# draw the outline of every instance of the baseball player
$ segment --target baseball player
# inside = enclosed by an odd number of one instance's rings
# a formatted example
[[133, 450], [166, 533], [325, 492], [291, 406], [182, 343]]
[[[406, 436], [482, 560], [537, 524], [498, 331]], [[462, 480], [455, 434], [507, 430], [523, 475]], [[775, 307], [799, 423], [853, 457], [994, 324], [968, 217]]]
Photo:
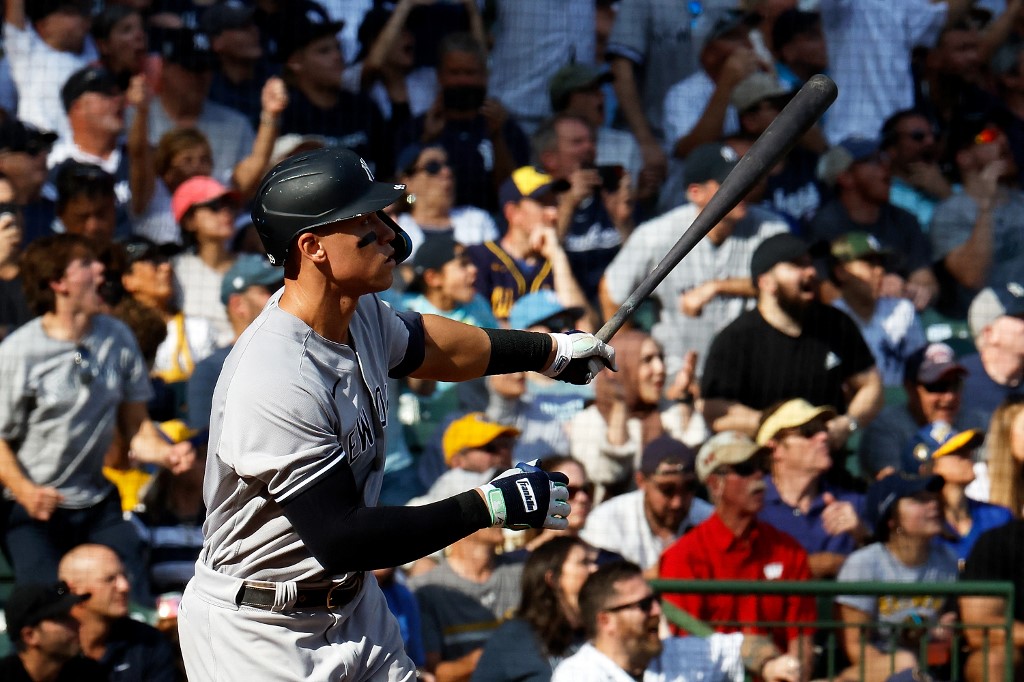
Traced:
[[188, 676], [194, 680], [413, 680], [416, 667], [404, 653], [399, 629], [370, 570], [412, 562], [484, 527], [566, 528], [569, 510], [564, 477], [522, 463], [476, 489], [421, 507], [377, 507], [384, 462], [389, 376], [455, 381], [522, 370], [542, 371], [561, 380], [586, 384], [603, 365], [614, 369], [614, 351], [590, 334], [550, 334], [477, 328], [437, 316], [393, 311], [375, 295], [391, 286], [395, 266], [410, 253], [408, 237], [382, 210], [401, 196], [404, 186], [375, 182], [366, 162], [349, 150], [321, 149], [283, 161], [266, 175], [254, 199], [253, 220], [271, 262], [284, 268], [285, 284], [236, 343], [223, 368], [213, 399], [204, 499], [208, 509], [204, 546], [179, 608], [180, 641]]

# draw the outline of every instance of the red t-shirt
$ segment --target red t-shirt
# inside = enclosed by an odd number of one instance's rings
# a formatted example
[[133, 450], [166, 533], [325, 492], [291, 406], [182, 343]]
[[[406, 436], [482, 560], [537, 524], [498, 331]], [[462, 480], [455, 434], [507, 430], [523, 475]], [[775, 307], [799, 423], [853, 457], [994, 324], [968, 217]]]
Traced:
[[[789, 535], [768, 524], [755, 521], [744, 537], [736, 537], [724, 524], [716, 513], [679, 539], [663, 553], [660, 563], [660, 577], [666, 579], [779, 580], [809, 580], [811, 576], [805, 550]], [[753, 622], [810, 622], [816, 619], [816, 606], [813, 597], [763, 595], [664, 594], [666, 600], [705, 622], [730, 621], [750, 624], [739, 626], [716, 626], [717, 631], [771, 635], [779, 648], [785, 651], [789, 640], [801, 634], [810, 634], [810, 628], [757, 626]], [[674, 627], [675, 634], [686, 634]]]

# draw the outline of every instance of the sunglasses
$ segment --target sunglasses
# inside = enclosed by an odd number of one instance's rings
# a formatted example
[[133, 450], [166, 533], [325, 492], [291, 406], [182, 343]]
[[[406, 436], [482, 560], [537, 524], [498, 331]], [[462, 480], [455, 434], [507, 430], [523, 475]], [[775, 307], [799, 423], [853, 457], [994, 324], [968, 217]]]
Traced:
[[668, 498], [677, 497], [682, 497], [694, 493], [694, 485], [692, 481], [680, 484], [664, 483], [655, 485], [655, 487], [661, 495]]
[[566, 488], [570, 499], [581, 493], [585, 493], [588, 497], [593, 497], [595, 489], [594, 483], [589, 482], [579, 486], [567, 485]]
[[509, 450], [514, 446], [514, 442], [512, 439], [504, 438], [498, 438], [483, 446], [480, 449], [490, 454], [502, 454]]
[[825, 421], [821, 419], [814, 419], [809, 422], [789, 430], [785, 435], [799, 435], [804, 438], [809, 439], [820, 433], [827, 432], [827, 425]]
[[416, 172], [423, 172], [431, 176], [435, 176], [441, 173], [442, 170], [448, 166], [447, 162], [433, 160], [425, 163], [423, 165], [416, 169]]
[[89, 386], [97, 375], [97, 373], [91, 362], [91, 355], [86, 347], [82, 346], [78, 346], [72, 360], [77, 367], [80, 381], [83, 386]]
[[649, 614], [652, 610], [653, 606], [657, 601], [657, 597], [652, 594], [642, 599], [608, 608], [602, 609], [607, 612], [618, 612], [631, 609], [638, 608], [645, 614]]
[[997, 141], [1000, 135], [1000, 130], [992, 126], [988, 126], [981, 131], [974, 137], [974, 145], [983, 145], [990, 144]]
[[928, 393], [934, 394], [947, 393], [955, 393], [960, 391], [963, 385], [963, 379], [959, 377], [958, 378], [923, 384], [920, 386]]
[[765, 474], [771, 473], [770, 463], [767, 457], [759, 456], [738, 464], [728, 465], [722, 468], [727, 473], [732, 473], [739, 477], [744, 478], [750, 477], [759, 472]]
[[916, 142], [922, 142], [932, 135], [932, 131], [918, 129], [902, 133], [902, 135]]
[[236, 207], [235, 201], [225, 195], [196, 205], [195, 208], [206, 208], [212, 211], [217, 212], [228, 210], [234, 211]]

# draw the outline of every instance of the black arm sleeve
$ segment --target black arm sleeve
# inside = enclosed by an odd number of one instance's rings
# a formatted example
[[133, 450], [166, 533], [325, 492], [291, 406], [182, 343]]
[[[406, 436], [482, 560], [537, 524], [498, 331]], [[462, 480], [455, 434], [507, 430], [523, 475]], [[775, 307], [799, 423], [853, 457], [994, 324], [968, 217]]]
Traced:
[[283, 512], [314, 557], [331, 573], [381, 569], [401, 565], [433, 553], [478, 530], [491, 525], [491, 518], [484, 502], [474, 489], [431, 504], [415, 507], [362, 507], [356, 505], [361, 496], [349, 467], [343, 462], [307, 489], [282, 504]]
[[491, 346], [490, 356], [485, 375], [505, 374], [523, 371], [542, 371], [547, 364], [552, 348], [552, 339], [548, 334], [542, 333], [514, 330], [484, 328], [483, 331], [488, 335]]

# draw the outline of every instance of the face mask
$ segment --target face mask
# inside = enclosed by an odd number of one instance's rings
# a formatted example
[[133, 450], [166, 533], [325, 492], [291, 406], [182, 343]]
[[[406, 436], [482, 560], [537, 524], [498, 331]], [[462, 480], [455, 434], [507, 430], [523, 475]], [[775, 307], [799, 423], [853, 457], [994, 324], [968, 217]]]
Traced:
[[446, 109], [457, 111], [473, 111], [478, 109], [483, 105], [486, 95], [486, 87], [482, 86], [465, 85], [448, 88], [443, 89], [443, 104]]

